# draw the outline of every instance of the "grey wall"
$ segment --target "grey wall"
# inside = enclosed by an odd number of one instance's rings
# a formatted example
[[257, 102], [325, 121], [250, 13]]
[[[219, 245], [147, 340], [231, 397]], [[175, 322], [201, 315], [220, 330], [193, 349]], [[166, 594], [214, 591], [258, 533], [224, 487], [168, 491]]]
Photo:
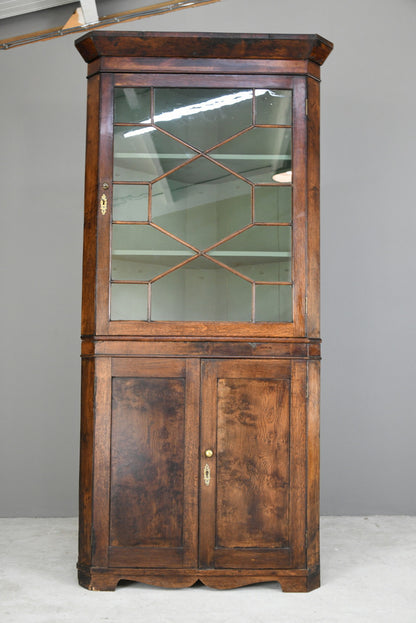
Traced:
[[[305, 33], [317, 32], [335, 42], [335, 49], [322, 69], [322, 333], [323, 337], [322, 416], [322, 512], [327, 514], [416, 513], [414, 440], [416, 429], [414, 398], [415, 370], [415, 235], [416, 217], [414, 192], [416, 127], [415, 120], [416, 83], [414, 69], [416, 20], [415, 0], [351, 0], [344, 2], [329, 0], [258, 0], [252, 3], [224, 0], [214, 5], [187, 10], [124, 25], [121, 29]], [[79, 398], [79, 334], [86, 84], [86, 66], [74, 48], [71, 36], [0, 52], [1, 92], [0, 100], [1, 292], [1, 351], [0, 516], [65, 516], [77, 513]]]

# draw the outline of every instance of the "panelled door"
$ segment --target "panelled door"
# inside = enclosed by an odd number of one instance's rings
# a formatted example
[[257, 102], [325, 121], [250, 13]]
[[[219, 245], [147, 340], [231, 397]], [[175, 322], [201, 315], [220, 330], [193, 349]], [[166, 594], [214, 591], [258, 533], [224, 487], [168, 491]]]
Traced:
[[165, 359], [113, 358], [112, 363], [111, 412], [111, 430], [109, 556], [110, 566], [165, 568], [195, 567], [197, 563], [197, 468], [199, 424], [198, 416], [199, 398], [199, 364], [198, 360]]
[[305, 365], [289, 361], [114, 358], [112, 362], [110, 446], [109, 469], [109, 565], [113, 567], [160, 568], [233, 568], [250, 569], [287, 568], [303, 562], [304, 541], [295, 534], [304, 534], [304, 409], [301, 405], [301, 395], [304, 389]]
[[303, 539], [296, 541], [296, 534], [304, 534], [304, 474], [302, 465], [304, 449], [304, 410], [301, 406], [300, 399], [304, 385], [304, 372], [301, 367], [288, 361], [224, 360], [203, 361], [201, 373], [202, 379], [201, 445], [202, 449], [200, 503], [200, 567], [253, 569], [287, 568], [302, 560], [304, 549]]

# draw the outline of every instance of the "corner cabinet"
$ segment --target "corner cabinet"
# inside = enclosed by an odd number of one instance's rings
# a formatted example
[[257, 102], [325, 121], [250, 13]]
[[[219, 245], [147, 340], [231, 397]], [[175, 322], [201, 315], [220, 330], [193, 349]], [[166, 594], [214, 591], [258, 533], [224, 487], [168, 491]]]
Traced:
[[308, 591], [319, 585], [319, 70], [333, 45], [318, 35], [253, 35], [191, 33], [93, 32], [77, 40], [76, 46], [88, 65], [88, 100], [82, 322], [82, 395], [79, 552], [79, 584], [94, 590], [113, 590], [122, 578], [167, 587], [187, 587], [199, 580], [211, 587], [230, 588], [263, 581], [278, 581], [284, 591]]

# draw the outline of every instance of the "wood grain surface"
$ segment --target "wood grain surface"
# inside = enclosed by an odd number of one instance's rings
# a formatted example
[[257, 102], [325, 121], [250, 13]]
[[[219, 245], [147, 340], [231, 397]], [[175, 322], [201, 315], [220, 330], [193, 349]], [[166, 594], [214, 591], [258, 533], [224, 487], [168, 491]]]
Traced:
[[184, 435], [185, 379], [143, 378], [118, 378], [113, 379], [112, 395], [111, 516], [110, 544], [120, 546], [139, 545], [143, 546], [178, 547], [182, 546], [182, 520], [184, 504]]

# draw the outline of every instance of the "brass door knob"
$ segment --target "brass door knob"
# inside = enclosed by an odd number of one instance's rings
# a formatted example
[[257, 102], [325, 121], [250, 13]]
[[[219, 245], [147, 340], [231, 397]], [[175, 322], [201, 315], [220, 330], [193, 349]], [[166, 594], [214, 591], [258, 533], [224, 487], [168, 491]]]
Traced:
[[208, 448], [205, 452], [205, 456], [208, 458], [211, 458], [213, 455], [213, 450], [209, 449]]

